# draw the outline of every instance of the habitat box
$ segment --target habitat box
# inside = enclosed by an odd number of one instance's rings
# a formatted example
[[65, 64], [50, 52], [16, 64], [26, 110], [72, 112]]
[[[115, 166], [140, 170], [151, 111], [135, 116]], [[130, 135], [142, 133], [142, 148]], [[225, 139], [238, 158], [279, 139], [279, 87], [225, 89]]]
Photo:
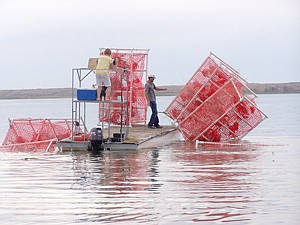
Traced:
[[97, 98], [97, 90], [95, 89], [77, 89], [77, 99], [80, 100], [84, 100], [95, 101]]

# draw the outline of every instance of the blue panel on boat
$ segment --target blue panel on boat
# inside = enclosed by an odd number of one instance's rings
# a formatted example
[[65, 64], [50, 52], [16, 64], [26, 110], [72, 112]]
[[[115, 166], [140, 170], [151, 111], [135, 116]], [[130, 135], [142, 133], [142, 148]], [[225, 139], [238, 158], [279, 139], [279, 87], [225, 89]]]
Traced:
[[77, 99], [80, 100], [88, 100], [95, 101], [97, 98], [97, 91], [94, 89], [78, 89], [77, 92]]

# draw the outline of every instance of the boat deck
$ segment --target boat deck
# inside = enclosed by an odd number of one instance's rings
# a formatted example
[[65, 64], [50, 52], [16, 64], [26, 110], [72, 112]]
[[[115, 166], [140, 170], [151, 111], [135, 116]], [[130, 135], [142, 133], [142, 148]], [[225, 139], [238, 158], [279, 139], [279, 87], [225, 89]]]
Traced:
[[[111, 139], [107, 139], [108, 131], [106, 127], [103, 132], [105, 140], [103, 144], [105, 150], [134, 150], [147, 147], [152, 147], [156, 146], [165, 145], [167, 142], [174, 141], [174, 138], [178, 140], [178, 133], [180, 133], [175, 126], [164, 126], [161, 128], [152, 128], [154, 129], [149, 128], [145, 125], [135, 125], [128, 128], [128, 134], [127, 138], [121, 141], [111, 141]], [[64, 139], [58, 142], [57, 145], [62, 151], [67, 150], [86, 150], [88, 144], [88, 140], [84, 141], [72, 141], [69, 137], [68, 139]], [[120, 133], [120, 126], [110, 126], [110, 137], [113, 137], [113, 133]]]
[[[135, 125], [133, 126], [128, 128], [128, 137], [123, 141], [126, 142], [133, 142], [137, 144], [143, 143], [144, 142], [150, 139], [158, 136], [162, 136], [176, 129], [176, 127], [172, 126], [162, 126], [162, 128], [152, 128], [154, 129], [149, 128], [145, 125]], [[110, 128], [110, 136], [113, 136], [113, 133], [120, 133], [120, 127], [116, 127], [112, 126]], [[105, 128], [104, 130], [104, 134], [107, 134], [107, 130]], [[123, 127], [123, 133], [125, 129]]]

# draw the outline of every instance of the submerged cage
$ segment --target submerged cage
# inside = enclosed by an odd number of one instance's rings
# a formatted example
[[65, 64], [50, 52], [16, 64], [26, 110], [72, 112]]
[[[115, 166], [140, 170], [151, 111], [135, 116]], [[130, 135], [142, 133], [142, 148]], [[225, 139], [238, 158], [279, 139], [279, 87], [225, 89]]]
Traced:
[[0, 148], [4, 150], [18, 151], [27, 150], [32, 150], [36, 151], [41, 150], [47, 150], [45, 151], [53, 150], [57, 141], [61, 140], [70, 136], [72, 131], [72, 121], [69, 119], [41, 119], [24, 118], [18, 119], [9, 120], [9, 129], [3, 142]]

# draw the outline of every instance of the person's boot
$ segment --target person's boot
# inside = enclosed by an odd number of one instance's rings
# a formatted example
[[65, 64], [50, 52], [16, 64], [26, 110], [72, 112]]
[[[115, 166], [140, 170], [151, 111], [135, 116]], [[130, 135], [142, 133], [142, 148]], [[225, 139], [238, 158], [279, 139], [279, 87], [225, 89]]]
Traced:
[[103, 96], [103, 101], [105, 101], [106, 95], [106, 89], [108, 88], [103, 86], [100, 94], [100, 99], [101, 101]]

